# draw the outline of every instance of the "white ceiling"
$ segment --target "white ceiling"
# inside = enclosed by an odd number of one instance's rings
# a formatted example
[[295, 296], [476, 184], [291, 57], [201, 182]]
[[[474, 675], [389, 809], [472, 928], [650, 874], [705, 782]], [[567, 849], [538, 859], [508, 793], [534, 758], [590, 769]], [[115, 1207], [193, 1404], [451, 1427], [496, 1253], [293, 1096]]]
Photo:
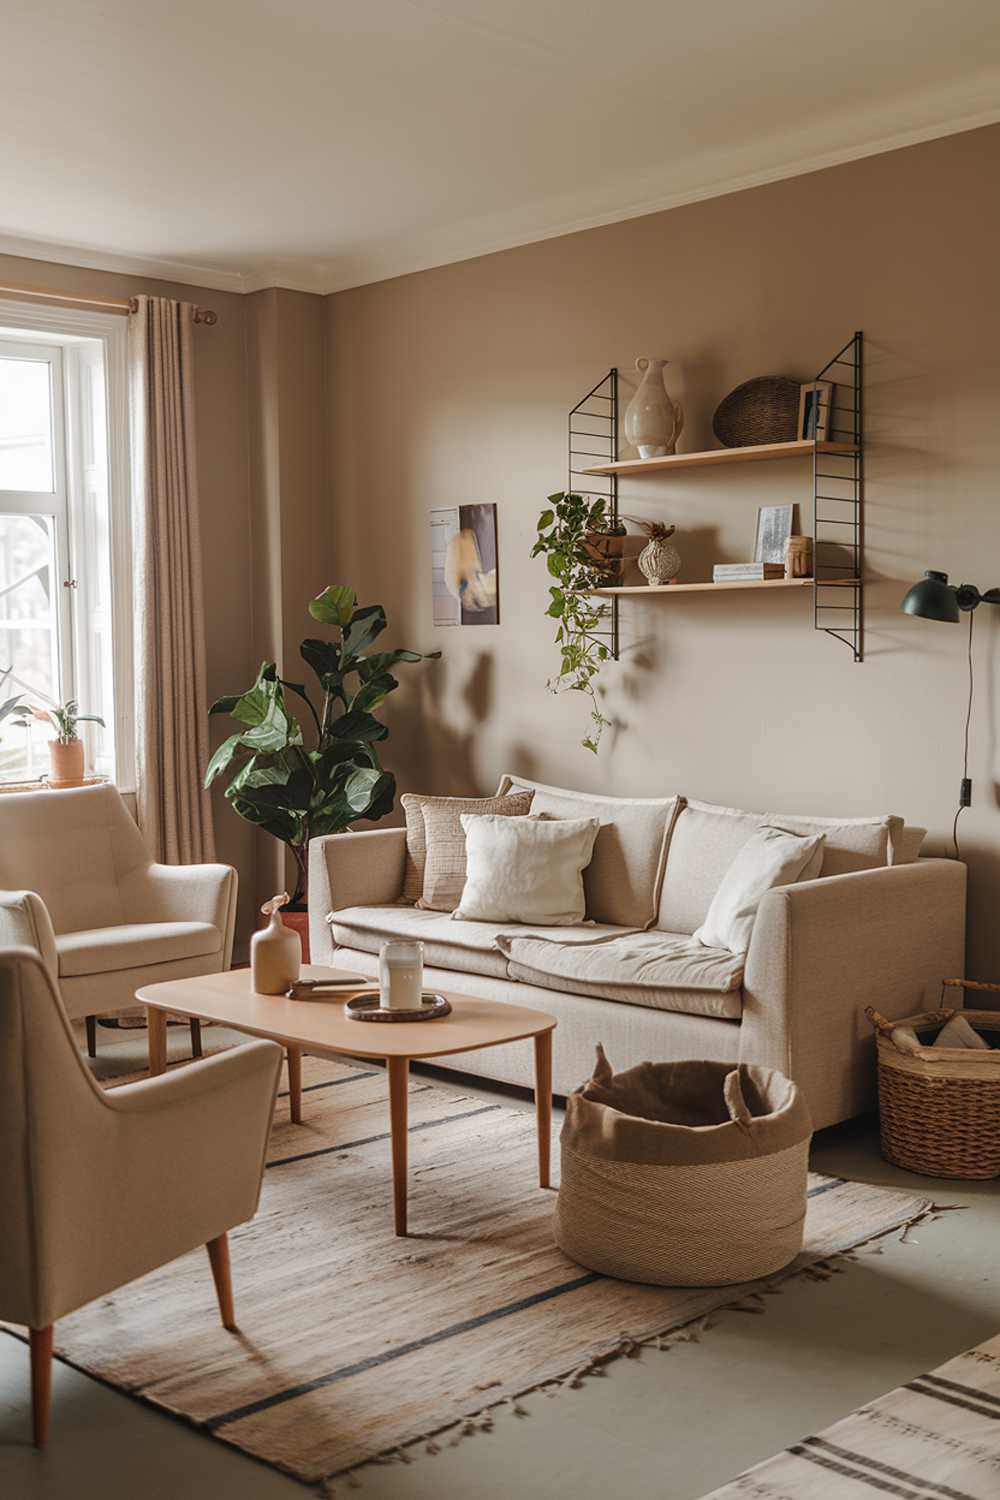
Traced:
[[327, 292], [667, 207], [1000, 119], [1000, 4], [995, 0], [590, 0], [173, 0], [3, 0], [0, 49], [0, 251], [248, 291], [272, 285]]

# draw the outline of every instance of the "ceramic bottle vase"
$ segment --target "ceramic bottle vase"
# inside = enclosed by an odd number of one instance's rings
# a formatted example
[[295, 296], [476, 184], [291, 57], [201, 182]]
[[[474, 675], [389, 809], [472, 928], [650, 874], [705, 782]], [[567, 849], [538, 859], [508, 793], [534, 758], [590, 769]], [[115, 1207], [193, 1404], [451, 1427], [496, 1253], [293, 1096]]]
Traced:
[[298, 933], [284, 924], [281, 917], [281, 907], [289, 903], [289, 895], [285, 891], [263, 904], [261, 912], [270, 918], [268, 925], [255, 933], [251, 941], [251, 960], [252, 988], [257, 994], [282, 995], [300, 976], [302, 957], [302, 945]]
[[640, 383], [625, 412], [624, 429], [628, 442], [635, 447], [642, 458], [662, 457], [673, 453], [683, 425], [683, 413], [678, 403], [674, 402], [665, 389], [663, 373], [667, 360], [653, 357], [641, 357], [636, 360], [636, 369], [643, 375]]

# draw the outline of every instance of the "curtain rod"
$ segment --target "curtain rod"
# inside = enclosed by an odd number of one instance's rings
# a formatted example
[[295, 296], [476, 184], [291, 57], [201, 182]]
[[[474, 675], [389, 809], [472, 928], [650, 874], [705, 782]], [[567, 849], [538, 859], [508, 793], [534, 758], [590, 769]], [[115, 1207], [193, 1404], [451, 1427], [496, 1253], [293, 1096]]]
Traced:
[[[78, 306], [96, 308], [125, 315], [136, 312], [138, 305], [137, 298], [115, 300], [94, 298], [32, 286], [0, 285], [0, 295], [10, 295], [38, 300], [71, 303]], [[212, 326], [218, 322], [217, 314], [211, 309], [195, 306], [194, 322]]]

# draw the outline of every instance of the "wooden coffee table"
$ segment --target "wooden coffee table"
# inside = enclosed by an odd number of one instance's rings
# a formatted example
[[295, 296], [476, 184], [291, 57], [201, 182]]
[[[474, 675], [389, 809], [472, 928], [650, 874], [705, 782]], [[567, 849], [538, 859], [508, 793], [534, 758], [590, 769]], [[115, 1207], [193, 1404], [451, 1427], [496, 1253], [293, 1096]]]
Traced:
[[553, 1016], [531, 1009], [446, 992], [453, 1014], [439, 1020], [403, 1023], [368, 1023], [347, 1019], [342, 1003], [354, 993], [372, 987], [372, 981], [336, 968], [305, 964], [302, 978], [357, 977], [357, 986], [320, 999], [295, 1000], [253, 992], [249, 968], [153, 984], [139, 989], [135, 998], [147, 1008], [150, 1074], [162, 1073], [166, 1066], [166, 1033], [168, 1013], [199, 1021], [214, 1021], [250, 1035], [276, 1040], [288, 1050], [291, 1119], [301, 1120], [301, 1057], [303, 1050], [313, 1054], [384, 1060], [387, 1067], [392, 1154], [395, 1230], [399, 1236], [407, 1233], [407, 1098], [410, 1061], [460, 1053], [529, 1038], [534, 1038], [539, 1182], [544, 1189], [550, 1185], [552, 1070], [552, 1033], [557, 1023]]

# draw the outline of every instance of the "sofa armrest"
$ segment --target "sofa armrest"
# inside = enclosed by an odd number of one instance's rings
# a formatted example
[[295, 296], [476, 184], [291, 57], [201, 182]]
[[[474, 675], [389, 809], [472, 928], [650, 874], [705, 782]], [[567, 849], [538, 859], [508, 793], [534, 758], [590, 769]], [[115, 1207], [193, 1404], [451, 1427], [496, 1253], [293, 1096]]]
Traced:
[[402, 827], [330, 835], [313, 839], [309, 846], [309, 919], [310, 949], [313, 962], [332, 963], [335, 950], [326, 917], [330, 912], [351, 906], [392, 904], [402, 897], [407, 835]]
[[135, 922], [196, 921], [212, 923], [222, 933], [224, 950], [223, 969], [230, 968], [234, 936], [238, 880], [236, 869], [224, 864], [172, 865], [150, 863], [131, 872], [122, 882], [121, 891], [127, 920]]
[[776, 889], [765, 896], [756, 919], [744, 977], [744, 1004], [740, 1060], [780, 1069], [803, 1087], [817, 1129], [871, 1108], [874, 1102], [875, 1068], [871, 1028], [863, 1013], [869, 1003], [890, 1019], [936, 1007], [942, 978], [964, 972], [966, 867], [955, 860], [935, 859], [811, 881]]

